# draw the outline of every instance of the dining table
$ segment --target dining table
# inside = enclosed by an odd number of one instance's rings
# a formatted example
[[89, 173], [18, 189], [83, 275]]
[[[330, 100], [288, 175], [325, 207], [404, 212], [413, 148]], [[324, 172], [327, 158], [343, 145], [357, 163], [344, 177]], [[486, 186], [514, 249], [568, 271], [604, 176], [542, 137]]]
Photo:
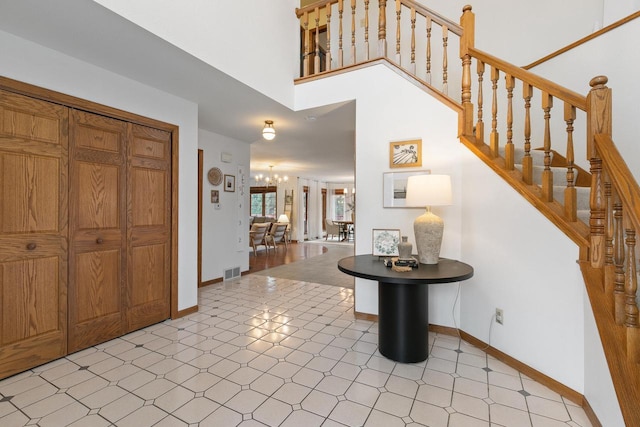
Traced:
[[355, 223], [351, 220], [333, 220], [332, 222], [340, 227], [339, 228], [339, 239], [340, 241], [344, 241], [348, 239], [349, 237], [350, 231], [354, 224]]

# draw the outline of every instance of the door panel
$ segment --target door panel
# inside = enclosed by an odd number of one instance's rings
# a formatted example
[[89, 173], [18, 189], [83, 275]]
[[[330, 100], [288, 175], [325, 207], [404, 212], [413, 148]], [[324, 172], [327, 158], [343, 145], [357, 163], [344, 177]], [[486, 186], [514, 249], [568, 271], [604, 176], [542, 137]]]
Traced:
[[69, 330], [69, 351], [72, 352], [120, 336], [124, 333], [124, 301], [122, 297], [125, 274], [123, 270], [126, 258], [126, 156], [125, 145], [127, 124], [121, 121], [89, 113], [73, 110], [71, 114], [70, 131], [70, 225]]
[[7, 92], [0, 91], [0, 319], [0, 379], [65, 355], [67, 348], [67, 222], [67, 192], [68, 108]]
[[170, 161], [171, 145], [171, 133], [138, 125], [131, 125], [129, 189], [128, 237], [129, 245], [127, 295], [127, 326], [130, 331], [164, 320], [170, 316], [170, 281], [171, 261], [170, 252], [171, 242], [170, 235], [171, 165]]

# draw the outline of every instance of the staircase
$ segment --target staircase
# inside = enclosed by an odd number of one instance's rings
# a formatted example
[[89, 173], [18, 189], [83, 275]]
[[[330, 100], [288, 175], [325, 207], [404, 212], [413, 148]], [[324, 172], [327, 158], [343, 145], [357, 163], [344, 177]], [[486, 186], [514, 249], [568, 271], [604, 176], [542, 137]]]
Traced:
[[[612, 102], [606, 76], [591, 79], [589, 93], [584, 96], [475, 48], [475, 17], [470, 6], [465, 6], [458, 24], [412, 0], [379, 1], [377, 10], [368, 0], [352, 2], [345, 7], [343, 0], [321, 0], [297, 11], [303, 30], [302, 76], [297, 83], [383, 62], [459, 113], [459, 137], [461, 142], [569, 237], [579, 248], [581, 268], [623, 417], [627, 426], [640, 426], [640, 411], [636, 410], [640, 397], [640, 322], [638, 313], [637, 258], [635, 253], [636, 231], [640, 229], [640, 188], [612, 141]], [[586, 127], [586, 141], [582, 141], [591, 168], [588, 172], [575, 164], [573, 132], [575, 124]], [[458, 42], [461, 67], [450, 66], [448, 46], [454, 36]], [[319, 29], [322, 18], [326, 23], [326, 47], [321, 55]], [[566, 123], [562, 131], [551, 126], [551, 116]], [[586, 401], [585, 407], [594, 425], [601, 425]], [[532, 108], [542, 108], [543, 119], [535, 119]], [[540, 148], [532, 149], [532, 134], [543, 136], [534, 142]], [[461, 94], [459, 100], [449, 94], [449, 88], [457, 88], [452, 92]], [[427, 33], [416, 33], [417, 20]], [[387, 11], [387, 3], [395, 4], [395, 17], [393, 11]], [[514, 138], [514, 122], [522, 127]], [[364, 23], [364, 32], [356, 28], [356, 22]], [[532, 107], [532, 100], [539, 100], [540, 105]]]

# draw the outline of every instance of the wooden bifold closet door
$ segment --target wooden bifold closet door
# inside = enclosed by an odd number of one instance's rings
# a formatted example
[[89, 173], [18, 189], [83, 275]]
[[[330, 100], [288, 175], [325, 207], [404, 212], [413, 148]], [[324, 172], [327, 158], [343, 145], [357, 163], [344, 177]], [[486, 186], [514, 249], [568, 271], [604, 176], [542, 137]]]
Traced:
[[[166, 319], [171, 315], [172, 260], [176, 253], [172, 243], [172, 209], [175, 202], [172, 193], [172, 132], [6, 91], [0, 89], [0, 379]], [[135, 121], [138, 117], [127, 113], [123, 116]], [[143, 118], [142, 123], [154, 122]]]
[[0, 379], [64, 355], [67, 351], [67, 192], [68, 108], [0, 90]]
[[69, 352], [75, 351], [168, 318], [170, 310], [170, 133], [89, 113], [72, 110], [70, 124], [70, 209]]

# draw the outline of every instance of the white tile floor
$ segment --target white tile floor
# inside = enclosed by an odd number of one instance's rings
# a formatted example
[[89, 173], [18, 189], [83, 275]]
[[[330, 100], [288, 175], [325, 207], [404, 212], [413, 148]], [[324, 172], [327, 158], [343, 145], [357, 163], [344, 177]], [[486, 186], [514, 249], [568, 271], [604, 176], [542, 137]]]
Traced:
[[304, 426], [421, 426], [446, 427], [513, 426], [520, 427], [591, 426], [581, 408], [454, 336], [430, 334], [431, 352], [428, 361], [417, 364], [399, 364], [382, 357], [377, 351], [377, 323], [353, 319], [353, 291], [345, 288], [251, 274], [226, 283], [200, 289], [199, 312], [182, 319], [158, 324], [1, 381], [0, 386], [0, 426], [7, 427], [30, 425], [47, 427], [64, 426]]

